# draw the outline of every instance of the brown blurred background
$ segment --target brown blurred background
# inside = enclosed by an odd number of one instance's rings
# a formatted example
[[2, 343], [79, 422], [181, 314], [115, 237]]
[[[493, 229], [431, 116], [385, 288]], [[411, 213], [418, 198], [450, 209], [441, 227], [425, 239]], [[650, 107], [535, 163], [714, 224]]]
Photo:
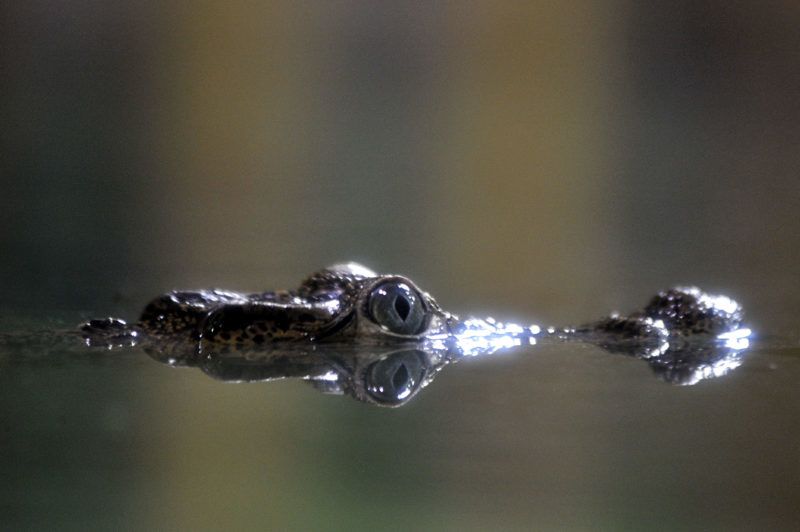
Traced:
[[354, 2], [283, 3], [31, 2], [3, 7], [3, 120], [2, 271], [13, 304], [59, 300], [87, 305], [115, 290], [127, 295], [142, 287], [220, 285], [253, 288], [291, 285], [308, 270], [341, 259], [359, 259], [379, 269], [407, 272], [456, 305], [483, 304], [527, 312], [582, 301], [593, 310], [626, 302], [619, 290], [637, 291], [676, 281], [770, 290], [770, 296], [786, 296], [786, 285], [797, 286], [800, 143], [800, 12], [795, 3], [674, 2], [664, 3], [422, 3], [393, 6]]
[[[248, 290], [291, 287], [308, 272], [335, 261], [358, 260], [378, 270], [409, 274], [450, 310], [555, 323], [577, 322], [638, 305], [653, 291], [676, 283], [693, 283], [738, 297], [757, 331], [795, 341], [800, 331], [800, 4], [791, 1], [551, 2], [53, 2], [30, 0], [0, 7], [0, 252], [0, 305], [8, 315], [78, 317], [116, 312], [132, 318], [147, 298], [166, 289], [214, 286]], [[733, 445], [719, 460], [726, 477], [670, 477], [670, 463], [658, 461], [647, 481], [635, 482], [647, 458], [627, 464], [629, 476], [603, 482], [626, 464], [627, 442], [651, 416], [644, 407], [628, 411], [636, 386], [597, 390], [593, 375], [561, 374], [556, 364], [535, 399], [558, 409], [545, 419], [513, 399], [525, 386], [525, 364], [485, 365], [462, 379], [498, 374], [478, 392], [458, 379], [392, 419], [393, 429], [377, 430], [386, 414], [317, 397], [301, 387], [239, 390], [215, 387], [188, 371], [172, 378], [142, 361], [144, 390], [118, 374], [108, 388], [126, 390], [116, 413], [140, 407], [141, 425], [125, 425], [137, 444], [117, 451], [137, 465], [109, 481], [142, 487], [129, 510], [173, 526], [348, 523], [328, 494], [336, 492], [353, 507], [363, 479], [384, 495], [369, 518], [394, 520], [416, 513], [424, 526], [509, 525], [634, 527], [653, 517], [626, 504], [647, 487], [667, 501], [661, 517], [678, 515], [689, 484], [711, 501], [718, 485], [799, 469], [795, 445], [784, 441], [758, 451], [780, 454], [789, 462], [766, 467]], [[733, 431], [751, 445], [785, 418], [738, 389], [720, 389], [712, 404], [731, 405], [696, 417], [708, 446], [680, 471], [713, 461], [711, 443]], [[739, 523], [743, 515], [757, 515], [755, 523], [787, 526], [800, 488], [790, 474], [758, 497], [736, 490], [715, 501], [733, 513], [690, 510], [673, 525]], [[445, 420], [455, 436], [436, 445], [451, 459], [391, 450], [398, 440], [423, 450]], [[243, 456], [279, 456], [280, 472], [269, 482]], [[749, 405], [753, 432], [712, 422]], [[316, 505], [319, 519], [293, 520], [301, 499]], [[675, 391], [647, 381], [650, 407]], [[646, 440], [680, 444], [688, 434], [655, 432]], [[241, 459], [215, 469], [212, 457], [232, 448]], [[485, 489], [514, 489], [483, 507], [478, 502]], [[438, 398], [450, 405], [431, 420], [422, 415]], [[457, 453], [461, 437], [478, 440], [471, 452]], [[592, 447], [609, 423], [621, 430]], [[275, 439], [244, 429], [275, 426]], [[244, 408], [268, 393], [272, 407]], [[597, 515], [608, 507], [627, 509], [623, 517]], [[729, 465], [743, 460], [748, 472], [737, 477]], [[677, 423], [687, 420], [679, 409], [663, 415]], [[494, 410], [477, 399], [505, 397]], [[419, 463], [434, 470], [428, 478], [416, 476]], [[213, 410], [196, 417], [195, 406], [207, 402]], [[323, 444], [329, 459], [308, 458]], [[507, 439], [525, 419], [530, 430]], [[197, 500], [221, 500], [216, 511]], [[280, 437], [286, 423], [294, 439]], [[764, 514], [746, 504], [758, 500]]]

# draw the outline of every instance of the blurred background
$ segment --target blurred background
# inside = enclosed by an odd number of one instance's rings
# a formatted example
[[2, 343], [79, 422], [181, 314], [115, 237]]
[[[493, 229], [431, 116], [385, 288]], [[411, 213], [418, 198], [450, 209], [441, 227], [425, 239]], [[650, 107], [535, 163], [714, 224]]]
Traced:
[[298, 383], [226, 387], [190, 370], [169, 371], [139, 353], [59, 364], [7, 362], [0, 369], [1, 524], [19, 527], [225, 528], [280, 527], [349, 528], [642, 528], [794, 528], [800, 525], [798, 351], [800, 328], [800, 5], [793, 1], [549, 2], [118, 2], [29, 0], [0, 6], [0, 329], [71, 327], [85, 317], [111, 314], [133, 319], [149, 298], [168, 289], [210, 287], [250, 290], [293, 287], [305, 274], [335, 261], [358, 260], [379, 271], [408, 274], [450, 311], [548, 323], [575, 323], [642, 304], [655, 290], [687, 282], [737, 297], [761, 337], [779, 338], [792, 352], [764, 352], [734, 375], [689, 389], [670, 387], [650, 377], [646, 365], [594, 351], [544, 350], [458, 364], [406, 408], [389, 412], [318, 394]]

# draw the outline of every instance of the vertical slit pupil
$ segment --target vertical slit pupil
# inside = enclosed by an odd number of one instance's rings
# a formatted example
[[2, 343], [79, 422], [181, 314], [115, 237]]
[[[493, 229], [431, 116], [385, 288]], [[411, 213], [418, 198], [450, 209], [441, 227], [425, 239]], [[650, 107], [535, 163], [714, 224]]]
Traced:
[[410, 305], [406, 298], [401, 296], [395, 297], [394, 306], [395, 310], [400, 318], [404, 321], [406, 320], [411, 310]]
[[408, 381], [410, 376], [408, 370], [404, 364], [401, 364], [394, 374], [392, 378], [392, 384], [395, 390], [399, 390], [400, 388], [405, 386]]

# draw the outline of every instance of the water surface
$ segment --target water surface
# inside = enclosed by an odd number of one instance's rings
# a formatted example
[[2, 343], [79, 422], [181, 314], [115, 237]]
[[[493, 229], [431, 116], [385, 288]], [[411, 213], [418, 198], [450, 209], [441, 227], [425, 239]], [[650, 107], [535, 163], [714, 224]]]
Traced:
[[170, 368], [137, 349], [114, 351], [85, 348], [78, 340], [39, 333], [22, 342], [5, 341], [0, 354], [0, 403], [2, 407], [5, 523], [17, 527], [51, 528], [67, 523], [89, 526], [140, 528], [152, 526], [248, 527], [262, 523], [298, 527], [361, 527], [367, 519], [382, 522], [402, 509], [413, 514], [413, 524], [421, 527], [520, 528], [533, 521], [551, 528], [692, 527], [700, 523], [734, 527], [788, 527], [796, 522], [800, 472], [796, 450], [800, 429], [800, 348], [754, 344], [736, 371], [692, 386], [671, 386], [654, 377], [644, 362], [588, 346], [566, 345], [525, 346], [464, 360], [447, 368], [401, 410], [376, 409], [345, 397], [320, 394], [300, 380], [242, 384], [221, 383], [192, 368]]

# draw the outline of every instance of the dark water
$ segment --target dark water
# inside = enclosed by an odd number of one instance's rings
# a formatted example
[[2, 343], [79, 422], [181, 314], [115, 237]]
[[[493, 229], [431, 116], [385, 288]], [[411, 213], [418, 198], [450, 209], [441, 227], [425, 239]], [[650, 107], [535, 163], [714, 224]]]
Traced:
[[[800, 124], [800, 13], [794, 3], [671, 2], [487, 3], [295, 3], [48, 2], [33, 0], [0, 6], [0, 528], [10, 530], [494, 529], [545, 530], [800, 530]], [[241, 385], [216, 381], [196, 368], [170, 368], [139, 350], [94, 351], [52, 334], [92, 317], [135, 318], [149, 299], [167, 290], [218, 287], [241, 291], [292, 288], [311, 270], [350, 259], [382, 271], [407, 274], [449, 311], [522, 323], [571, 324], [637, 308], [659, 289], [691, 284], [740, 300], [755, 337], [739, 369], [685, 388], [662, 383], [644, 362], [589, 346], [547, 345], [520, 347], [449, 366], [405, 407], [390, 410], [320, 393], [299, 379]]]

